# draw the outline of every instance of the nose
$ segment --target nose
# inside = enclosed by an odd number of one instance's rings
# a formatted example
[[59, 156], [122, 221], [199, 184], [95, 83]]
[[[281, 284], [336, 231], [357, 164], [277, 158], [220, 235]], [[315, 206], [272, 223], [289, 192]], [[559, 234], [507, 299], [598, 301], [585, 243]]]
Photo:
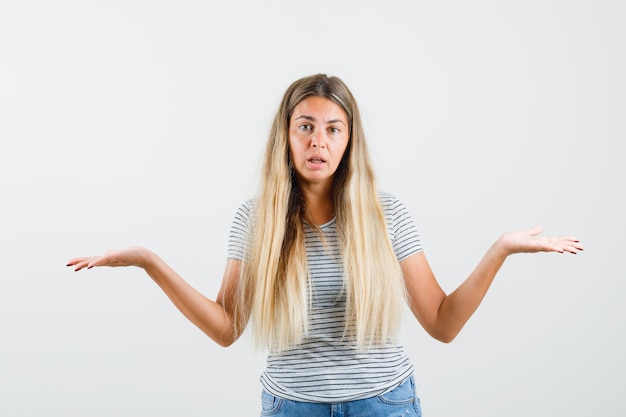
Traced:
[[325, 142], [323, 136], [323, 132], [319, 131], [318, 131], [311, 135], [311, 146], [314, 148], [324, 148], [325, 146]]

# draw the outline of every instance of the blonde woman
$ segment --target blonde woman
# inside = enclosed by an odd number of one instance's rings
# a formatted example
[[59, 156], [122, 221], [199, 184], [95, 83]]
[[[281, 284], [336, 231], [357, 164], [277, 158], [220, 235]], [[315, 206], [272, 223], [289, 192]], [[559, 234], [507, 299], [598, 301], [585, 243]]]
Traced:
[[432, 337], [443, 342], [452, 341], [479, 305], [505, 258], [514, 253], [547, 251], [576, 253], [583, 249], [577, 238], [539, 238], [540, 228], [505, 233], [493, 243], [474, 271], [456, 290], [447, 295], [438, 284], [424, 254], [416, 228], [405, 207], [394, 196], [377, 191], [356, 101], [341, 79], [320, 74], [297, 80], [287, 89], [273, 123], [266, 148], [259, 196], [243, 204], [232, 222], [226, 267], [220, 292], [214, 302], [196, 291], [152, 251], [139, 247], [110, 251], [101, 256], [70, 259], [68, 264], [77, 270], [99, 266], [137, 266], [143, 268], [187, 318], [223, 347], [235, 343], [249, 323], [256, 343], [268, 350], [267, 368], [262, 375], [262, 416], [421, 416], [412, 374], [414, 368], [397, 341], [397, 327], [405, 299], [417, 320]]

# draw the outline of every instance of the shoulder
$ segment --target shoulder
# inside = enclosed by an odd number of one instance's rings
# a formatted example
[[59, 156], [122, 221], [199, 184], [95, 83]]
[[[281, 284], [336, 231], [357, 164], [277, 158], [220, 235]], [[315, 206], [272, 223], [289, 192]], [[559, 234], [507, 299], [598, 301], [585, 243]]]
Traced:
[[381, 192], [379, 196], [380, 201], [387, 225], [388, 230], [397, 259], [400, 261], [406, 258], [412, 254], [422, 250], [421, 240], [416, 226], [411, 215], [408, 210], [402, 202], [392, 194]]
[[248, 228], [258, 205], [257, 199], [249, 199], [240, 204], [236, 210], [233, 217], [233, 227]]
[[406, 210], [405, 206], [399, 199], [392, 194], [387, 192], [379, 192], [379, 200], [382, 208], [385, 214], [393, 214], [402, 211]]
[[247, 200], [246, 200], [241, 204], [240, 205], [236, 211], [236, 215], [240, 216], [249, 217], [256, 209], [258, 205], [258, 200], [255, 198], [251, 198]]
[[416, 228], [412, 216], [410, 212], [403, 202], [394, 195], [386, 192], [379, 192], [379, 199], [384, 216], [388, 227], [393, 235], [404, 230]]

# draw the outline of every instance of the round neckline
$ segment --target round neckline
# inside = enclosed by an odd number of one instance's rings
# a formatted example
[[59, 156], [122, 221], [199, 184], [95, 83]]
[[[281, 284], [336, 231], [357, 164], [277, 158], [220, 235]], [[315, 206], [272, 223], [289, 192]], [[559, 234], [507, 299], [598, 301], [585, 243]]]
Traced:
[[321, 225], [318, 225], [318, 228], [322, 229], [327, 227], [334, 223], [336, 220], [336, 216], [333, 216], [329, 221]]
[[332, 225], [336, 220], [336, 216], [333, 216], [329, 221], [320, 225], [313, 226], [304, 220], [304, 224], [309, 227], [316, 227], [320, 229], [323, 229], [328, 227]]

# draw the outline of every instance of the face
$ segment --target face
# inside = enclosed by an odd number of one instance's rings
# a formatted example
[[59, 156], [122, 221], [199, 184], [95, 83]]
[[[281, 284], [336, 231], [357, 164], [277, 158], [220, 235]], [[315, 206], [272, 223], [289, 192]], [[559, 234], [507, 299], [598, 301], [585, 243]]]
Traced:
[[298, 178], [302, 185], [311, 185], [316, 184], [330, 186], [334, 175], [347, 147], [350, 135], [347, 115], [339, 105], [327, 98], [315, 96], [305, 99], [296, 106], [291, 117], [289, 127], [289, 140], [292, 162]]

